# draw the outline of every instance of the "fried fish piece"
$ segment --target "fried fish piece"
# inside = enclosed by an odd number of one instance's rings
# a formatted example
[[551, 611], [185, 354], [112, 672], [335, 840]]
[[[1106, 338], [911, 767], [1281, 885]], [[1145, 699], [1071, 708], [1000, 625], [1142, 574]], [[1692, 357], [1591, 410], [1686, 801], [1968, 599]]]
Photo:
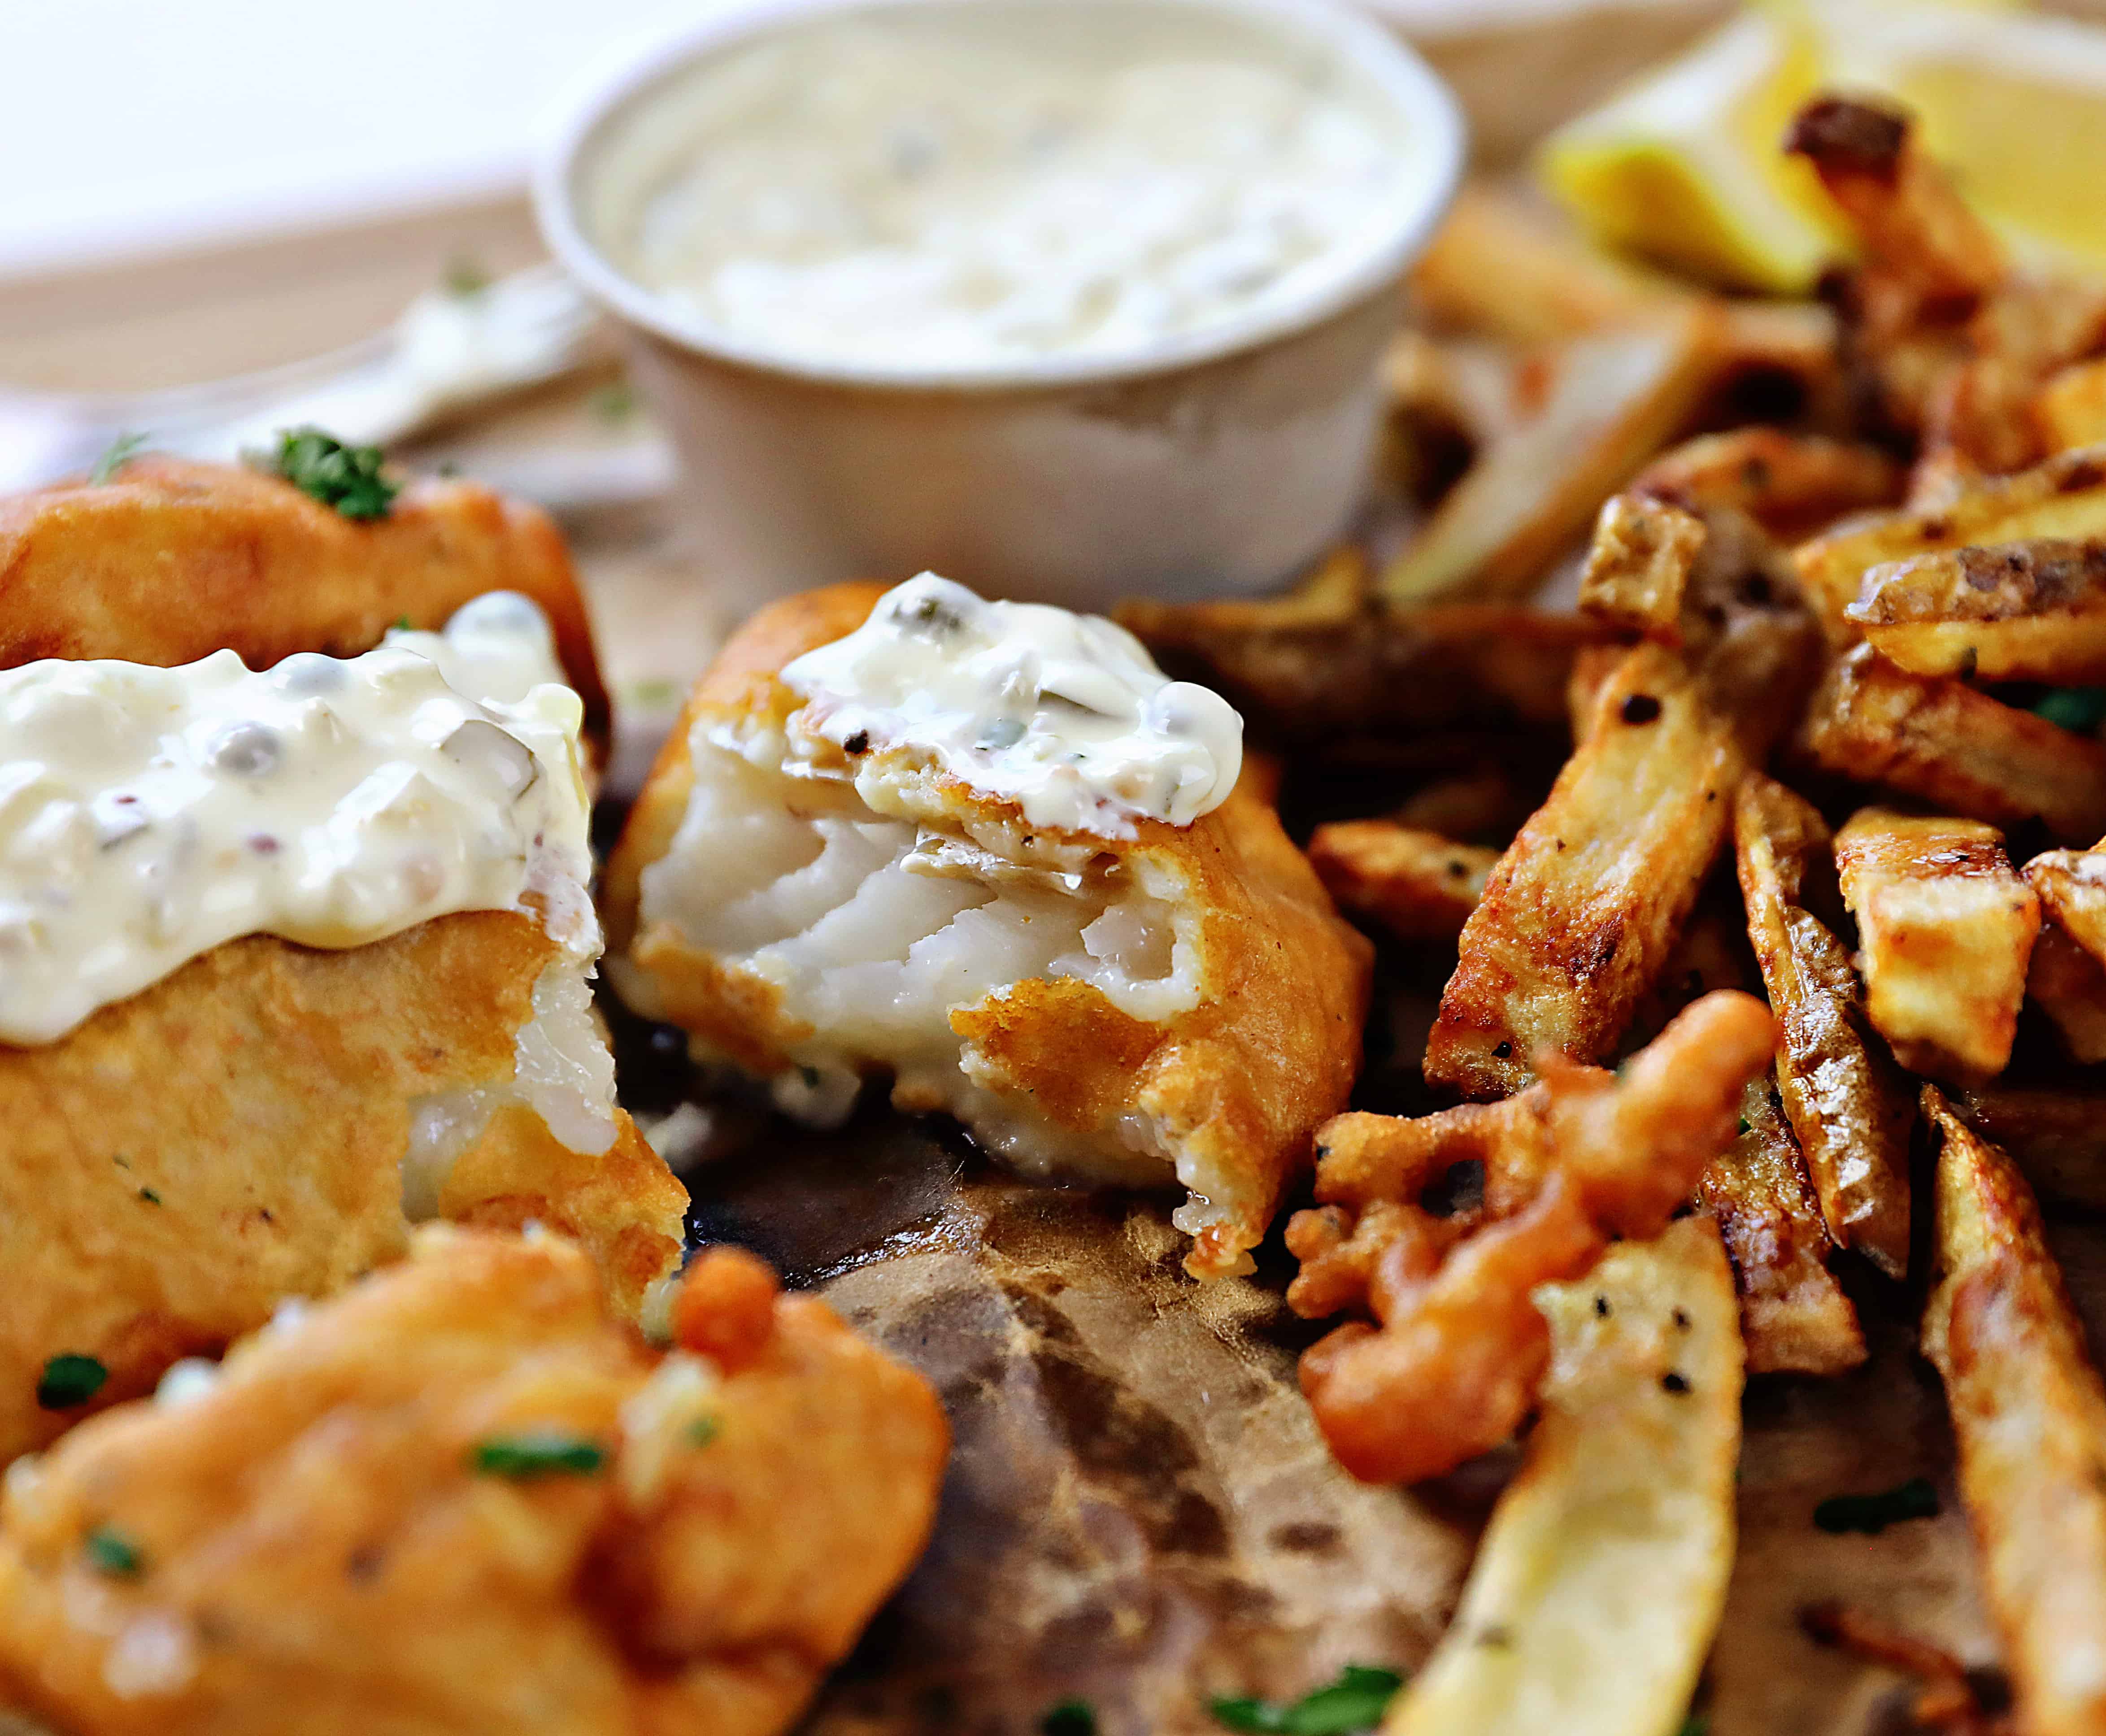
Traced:
[[2084, 1331], [2044, 1236], [2034, 1197], [2010, 1160], [1964, 1122], [1933, 1086], [1924, 1088], [1923, 1113], [1942, 1141], [1937, 1164], [1935, 1248], [1938, 1281], [1924, 1312], [1922, 1347], [1942, 1377], [1960, 1455], [1960, 1484], [2014, 1687], [2020, 1727], [2039, 1736], [2077, 1736], [2106, 1727], [2106, 1484], [2101, 1472], [2102, 1442], [2106, 1442], [2106, 1391], [2086, 1352]]
[[1905, 1068], [1961, 1083], [1979, 1083], [2002, 1071], [2010, 1058], [2030, 958], [2041, 923], [2040, 901], [2010, 866], [2000, 832], [1982, 822], [1902, 814], [1879, 806], [1859, 810], [1836, 835], [1835, 846], [1842, 897], [1857, 922], [1866, 1016]]
[[1019, 805], [932, 770], [915, 742], [833, 752], [834, 777], [796, 776], [785, 757], [802, 698], [781, 677], [791, 659], [860, 627], [884, 592], [854, 584], [809, 593], [763, 610], [734, 637], [698, 686], [639, 801], [607, 872], [615, 980], [632, 1006], [686, 1029], [695, 1053], [768, 1081], [788, 1110], [820, 1121], [845, 1115], [866, 1075], [889, 1074], [899, 1108], [954, 1114], [985, 1145], [1028, 1173], [1078, 1173], [1127, 1183], [1179, 1181], [1192, 1192], [1175, 1221], [1195, 1239], [1189, 1267], [1207, 1277], [1244, 1270], [1317, 1124], [1342, 1107], [1357, 1067], [1371, 949], [1342, 919], [1248, 780], [1187, 827], [1139, 819], [1127, 837], [1029, 823]]
[[313, 1736], [449, 1736], [546, 1732], [551, 1736], [768, 1736], [786, 1728], [924, 1545], [942, 1474], [947, 1429], [928, 1384], [859, 1340], [816, 1299], [777, 1297], [772, 1276], [747, 1255], [703, 1254], [677, 1299], [675, 1350], [661, 1357], [607, 1314], [592, 1263], [558, 1238], [439, 1229], [419, 1231], [410, 1259], [237, 1345], [218, 1370], [187, 1369], [158, 1397], [96, 1418], [10, 1475], [0, 1518], [0, 1698], [78, 1736], [263, 1736], [294, 1727]]
[[2106, 542], [2041, 538], [2028, 541], [1969, 546], [1878, 565], [1865, 573], [1860, 598], [1844, 612], [1879, 653], [1898, 667], [1923, 675], [1960, 675], [1987, 681], [2023, 681], [2075, 685], [2106, 681]]
[[[1349, 1321], [1304, 1354], [1302, 1384], [1335, 1455], [1351, 1474], [1367, 1481], [1413, 1481], [1441, 1474], [1508, 1438], [1531, 1407], [1549, 1357], [1549, 1331], [1530, 1299], [1537, 1285], [1575, 1278], [1591, 1268], [1615, 1236], [1640, 1241], [1658, 1236], [1714, 1160], [1731, 1144], [1744, 1086], [1768, 1064], [1776, 1034], [1769, 1012], [1754, 997], [1725, 990], [1698, 1000], [1617, 1074], [1571, 1064], [1547, 1049], [1538, 1059], [1543, 1082], [1520, 1097], [1413, 1121], [1349, 1115], [1319, 1130], [1318, 1209], [1296, 1214], [1287, 1240], [1303, 1267], [1288, 1294], [1290, 1305], [1304, 1316], [1364, 1306], [1378, 1324]], [[1482, 1164], [1483, 1194], [1476, 1204], [1443, 1218], [1424, 1203], [1427, 1189], [1459, 1163]]]
[[[612, 1065], [593, 1019], [584, 966], [526, 913], [486, 910], [446, 915], [370, 945], [331, 952], [255, 935], [216, 947], [139, 994], [101, 1009], [58, 1043], [0, 1052], [0, 1269], [8, 1275], [8, 1304], [0, 1311], [0, 1461], [56, 1436], [84, 1410], [148, 1392], [169, 1363], [211, 1352], [266, 1321], [283, 1298], [322, 1296], [405, 1252], [410, 1221], [431, 1218], [509, 1227], [536, 1221], [574, 1236], [598, 1263], [610, 1303], [631, 1318], [679, 1259], [687, 1195], [613, 1101]], [[78, 1402], [52, 1405], [47, 1369], [65, 1357], [91, 1358], [99, 1374]]]
[[1907, 1085], [1884, 1045], [1864, 1020], [1863, 993], [1846, 948], [1822, 917], [1822, 906], [1837, 899], [1830, 834], [1812, 804], [1759, 774], [1745, 780], [1736, 798], [1733, 820], [1736, 862], [1751, 940], [1781, 1032], [1775, 1074], [1782, 1107], [1801, 1148], [1830, 1232], [1839, 1244], [1861, 1251], [1893, 1277], [1906, 1272], [1910, 1246], [1909, 1144], [1914, 1109]]
[[1445, 940], [1458, 935], [1481, 895], [1486, 877], [1501, 854], [1495, 850], [1456, 843], [1436, 833], [1379, 819], [1320, 825], [1311, 837], [1306, 854], [1320, 879], [1342, 908], [1374, 918], [1402, 939]]
[[108, 658], [175, 667], [231, 648], [253, 669], [267, 668], [297, 651], [351, 656], [375, 647], [392, 625], [436, 629], [474, 597], [506, 590], [530, 596], [549, 620], [567, 680], [585, 702], [587, 738], [604, 751], [609, 712], [581, 593], [560, 533], [543, 512], [469, 482], [420, 480], [404, 487], [384, 518], [355, 523], [281, 479], [248, 469], [146, 454], [128, 460], [110, 482], [63, 483], [0, 500], [0, 668], [46, 658]]

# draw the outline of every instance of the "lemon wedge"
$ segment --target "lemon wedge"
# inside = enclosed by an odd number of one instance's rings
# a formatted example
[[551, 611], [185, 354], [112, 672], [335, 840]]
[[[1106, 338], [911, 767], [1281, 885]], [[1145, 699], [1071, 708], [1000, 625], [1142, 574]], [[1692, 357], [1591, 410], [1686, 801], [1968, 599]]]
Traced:
[[1726, 286], [1801, 294], [1847, 246], [1847, 232], [1809, 166], [1779, 149], [1793, 114], [1820, 86], [1826, 64], [1820, 32], [1810, 20], [1780, 10], [1750, 11], [1727, 24], [1687, 53], [1551, 136], [1539, 164], [1547, 183], [1601, 243]]
[[2106, 202], [2099, 197], [2099, 165], [2106, 161], [2106, 29], [1983, 0], [1772, 0], [1745, 12], [1683, 56], [1551, 136], [1539, 163], [1545, 181], [1600, 241], [1726, 287], [1803, 294], [1826, 264], [1848, 253], [1848, 233], [1808, 165], [1783, 155], [1781, 141], [1797, 106], [1821, 87], [1884, 91], [1918, 115], [1925, 146], [1955, 174], [1966, 198], [2027, 256], [2106, 270]]

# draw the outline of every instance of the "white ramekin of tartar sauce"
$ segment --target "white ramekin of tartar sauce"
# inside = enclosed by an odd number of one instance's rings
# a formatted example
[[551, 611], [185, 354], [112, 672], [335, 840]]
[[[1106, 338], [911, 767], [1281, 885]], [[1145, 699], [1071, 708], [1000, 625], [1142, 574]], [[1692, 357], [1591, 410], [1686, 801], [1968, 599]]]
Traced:
[[895, 577], [932, 567], [995, 593], [1095, 608], [1132, 591], [1192, 594], [1261, 589], [1282, 580], [1342, 532], [1363, 496], [1379, 424], [1378, 357], [1398, 318], [1400, 279], [1451, 198], [1463, 154], [1463, 122], [1444, 85], [1382, 27], [1320, 0], [762, 0], [627, 53], [585, 78], [549, 130], [535, 182], [542, 226], [562, 261], [630, 330], [641, 376], [682, 450], [685, 513], [706, 578], [739, 604], [841, 576]]

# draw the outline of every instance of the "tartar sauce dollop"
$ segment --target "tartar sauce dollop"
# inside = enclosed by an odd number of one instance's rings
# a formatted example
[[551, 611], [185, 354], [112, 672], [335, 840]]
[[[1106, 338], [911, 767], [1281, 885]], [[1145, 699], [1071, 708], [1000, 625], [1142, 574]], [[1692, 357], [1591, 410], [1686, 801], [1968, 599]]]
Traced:
[[800, 361], [945, 368], [1126, 353], [1283, 306], [1347, 275], [1387, 242], [1396, 212], [1413, 198], [1412, 157], [1400, 122], [1346, 68], [1253, 21], [1199, 7], [1108, 4], [1056, 7], [984, 0], [795, 22], [725, 51], [652, 96], [602, 161], [591, 201], [597, 240], [620, 269], [719, 331]]
[[1046, 605], [984, 600], [965, 586], [925, 572], [887, 592], [855, 632], [791, 661], [782, 677], [805, 702], [789, 721], [793, 750], [800, 735], [831, 743], [852, 759], [900, 747], [924, 751], [947, 772], [984, 795], [1015, 802], [1031, 825], [1130, 838], [1137, 819], [1186, 826], [1227, 799], [1242, 766], [1242, 718], [1211, 689], [1166, 678], [1138, 639], [1109, 620]]
[[258, 673], [228, 650], [175, 669], [110, 661], [45, 661], [0, 673], [0, 1042], [19, 1046], [54, 1043], [101, 1007], [136, 994], [222, 942], [256, 933], [325, 949], [358, 946], [455, 911], [518, 908], [532, 894], [553, 937], [589, 958], [598, 948], [589, 898], [588, 797], [577, 754], [581, 701], [562, 681], [545, 618], [526, 597], [500, 592], [458, 611], [443, 634], [393, 631], [381, 648], [348, 660], [301, 653]]

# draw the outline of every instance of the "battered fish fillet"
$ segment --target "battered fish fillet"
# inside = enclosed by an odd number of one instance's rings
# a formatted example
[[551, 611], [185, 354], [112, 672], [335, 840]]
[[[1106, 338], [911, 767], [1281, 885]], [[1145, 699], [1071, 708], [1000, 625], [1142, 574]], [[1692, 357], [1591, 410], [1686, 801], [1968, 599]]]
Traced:
[[[1027, 825], [1017, 805], [970, 790], [904, 745], [867, 754], [854, 782], [837, 748], [832, 776], [793, 778], [783, 770], [786, 724], [801, 701], [778, 675], [791, 659], [856, 630], [884, 589], [850, 584], [794, 597], [760, 613], [734, 638], [698, 686], [637, 804], [605, 877], [611, 975], [632, 1006], [686, 1029], [696, 1053], [771, 1081], [781, 1106], [813, 1120], [845, 1115], [863, 1075], [889, 1072], [899, 1108], [954, 1114], [981, 1142], [1028, 1173], [1063, 1172], [1131, 1185], [1179, 1180], [1191, 1193], [1175, 1221], [1195, 1239], [1187, 1268], [1203, 1277], [1245, 1271], [1291, 1174], [1306, 1162], [1313, 1128], [1343, 1106], [1357, 1066], [1369, 967], [1369, 944], [1338, 917], [1313, 872], [1248, 782], [1189, 828], [1142, 819], [1127, 840]], [[881, 814], [857, 792], [880, 787]]]
[[267, 1321], [284, 1297], [319, 1297], [405, 1252], [411, 1220], [433, 1218], [510, 1227], [535, 1221], [576, 1236], [602, 1270], [607, 1301], [628, 1317], [679, 1264], [686, 1194], [613, 1101], [612, 1062], [593, 1020], [584, 966], [527, 913], [509, 911], [450, 914], [370, 945], [330, 952], [254, 935], [213, 949], [140, 994], [102, 1008], [56, 1044], [0, 1050], [0, 1463], [53, 1437], [83, 1412], [83, 1402], [53, 1408], [45, 1373], [54, 1357], [89, 1357], [107, 1374], [85, 1401], [101, 1405], [145, 1393], [177, 1357], [217, 1350]]
[[174, 667], [231, 648], [253, 669], [267, 668], [296, 651], [351, 656], [375, 647], [392, 625], [437, 629], [464, 603], [495, 590], [522, 592], [548, 617], [567, 680], [585, 702], [586, 738], [604, 755], [609, 713], [581, 595], [560, 533], [543, 512], [468, 482], [423, 481], [406, 486], [383, 518], [355, 523], [280, 479], [244, 468], [145, 455], [127, 462], [107, 483], [65, 483], [0, 500], [0, 669], [44, 658], [110, 658]]
[[725, 1249], [701, 1258], [675, 1307], [682, 1347], [660, 1358], [605, 1313], [592, 1263], [560, 1239], [435, 1230], [419, 1232], [410, 1260], [235, 1347], [217, 1377], [186, 1370], [161, 1397], [96, 1419], [10, 1474], [0, 1514], [0, 1697], [66, 1736], [757, 1736], [784, 1729], [918, 1554], [930, 1529], [948, 1444], [943, 1414], [926, 1383], [860, 1341], [816, 1299], [779, 1298], [764, 1266]]

